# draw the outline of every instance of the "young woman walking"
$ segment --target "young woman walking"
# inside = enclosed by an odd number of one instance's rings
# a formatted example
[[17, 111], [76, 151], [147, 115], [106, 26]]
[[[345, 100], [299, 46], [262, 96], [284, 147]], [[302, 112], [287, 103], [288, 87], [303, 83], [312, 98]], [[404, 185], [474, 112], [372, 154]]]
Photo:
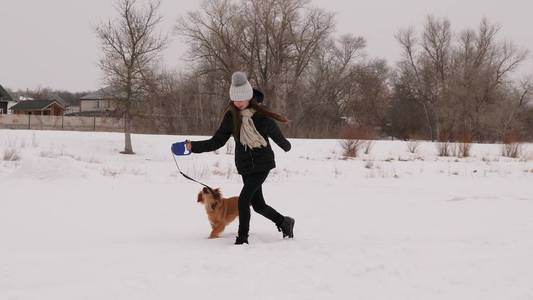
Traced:
[[269, 110], [258, 102], [258, 97], [254, 97], [254, 92], [244, 72], [235, 72], [232, 76], [232, 82], [229, 90], [230, 100], [220, 125], [213, 137], [207, 140], [187, 142], [186, 146], [188, 150], [194, 153], [199, 153], [213, 151], [224, 146], [232, 134], [235, 141], [235, 161], [238, 172], [242, 177], [244, 184], [239, 196], [238, 206], [239, 210], [239, 228], [235, 244], [248, 243], [250, 216], [250, 205], [258, 213], [275, 223], [279, 231], [283, 233], [283, 237], [293, 238], [294, 218], [284, 216], [265, 203], [262, 191], [262, 185], [268, 176], [270, 170], [275, 168], [275, 157], [269, 141], [269, 137], [286, 152], [291, 149], [291, 144], [282, 134], [276, 122], [277, 121], [284, 123], [288, 122], [287, 118]]

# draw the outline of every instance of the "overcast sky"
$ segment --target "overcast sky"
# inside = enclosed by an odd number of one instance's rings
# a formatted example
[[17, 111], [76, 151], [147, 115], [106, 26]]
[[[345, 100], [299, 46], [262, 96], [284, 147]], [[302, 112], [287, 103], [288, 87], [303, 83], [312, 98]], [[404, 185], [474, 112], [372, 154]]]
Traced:
[[[93, 28], [95, 24], [114, 16], [114, 11], [110, 0], [0, 0], [0, 84], [11, 89], [34, 89], [40, 87], [69, 90], [73, 92], [98, 89], [102, 84], [101, 72], [96, 65], [101, 53]], [[354, 33], [366, 38], [368, 46], [366, 50], [368, 56], [385, 58], [393, 65], [399, 57], [400, 50], [394, 36], [398, 29], [414, 25], [419, 29], [428, 14], [449, 17], [456, 32], [468, 27], [476, 27], [482, 18], [486, 17], [502, 26], [500, 38], [511, 40], [518, 45], [533, 51], [533, 0], [527, 0], [369, 0], [363, 1], [351, 0], [312, 0], [311, 4], [336, 13], [337, 33]], [[165, 19], [162, 30], [170, 32], [177, 18], [188, 11], [199, 8], [200, 1], [184, 0], [162, 0], [162, 13]], [[187, 48], [175, 37], [164, 54], [164, 62], [167, 67], [177, 67], [183, 64], [182, 58]], [[520, 74], [533, 74], [533, 60], [531, 54], [528, 63], [520, 70]]]

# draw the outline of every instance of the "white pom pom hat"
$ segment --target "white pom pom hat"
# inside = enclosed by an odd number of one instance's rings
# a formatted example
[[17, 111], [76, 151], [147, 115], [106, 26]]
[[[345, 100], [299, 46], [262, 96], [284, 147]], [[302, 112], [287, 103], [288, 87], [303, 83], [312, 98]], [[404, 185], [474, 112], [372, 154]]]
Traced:
[[250, 84], [247, 79], [247, 75], [243, 72], [234, 72], [232, 75], [232, 80], [229, 92], [231, 101], [242, 101], [251, 100], [253, 96], [253, 90]]

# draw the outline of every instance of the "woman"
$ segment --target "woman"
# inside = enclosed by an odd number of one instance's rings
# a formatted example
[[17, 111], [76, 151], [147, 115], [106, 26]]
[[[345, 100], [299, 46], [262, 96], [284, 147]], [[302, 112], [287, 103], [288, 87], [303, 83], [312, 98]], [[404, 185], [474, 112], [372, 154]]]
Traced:
[[232, 82], [229, 93], [231, 98], [220, 126], [212, 138], [208, 140], [187, 142], [186, 146], [188, 150], [194, 153], [199, 153], [213, 151], [225, 145], [230, 136], [233, 135], [235, 142], [235, 161], [238, 172], [242, 177], [244, 185], [239, 196], [238, 206], [239, 210], [239, 229], [235, 244], [248, 244], [248, 238], [250, 218], [250, 204], [257, 213], [271, 220], [283, 234], [283, 238], [287, 237], [293, 238], [294, 219], [280, 214], [274, 209], [266, 204], [262, 192], [262, 184], [266, 179], [271, 169], [275, 168], [274, 154], [268, 139], [269, 137], [280, 147], [287, 152], [291, 149], [291, 144], [282, 134], [274, 119], [284, 123], [289, 121], [284, 117], [270, 111], [258, 103], [254, 96], [254, 92], [244, 72], [235, 72], [232, 76]]

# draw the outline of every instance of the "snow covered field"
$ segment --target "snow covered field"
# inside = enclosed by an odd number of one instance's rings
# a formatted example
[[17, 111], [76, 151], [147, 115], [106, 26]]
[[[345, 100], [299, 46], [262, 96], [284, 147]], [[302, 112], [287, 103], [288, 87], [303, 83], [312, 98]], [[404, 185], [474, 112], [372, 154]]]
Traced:
[[[252, 212], [250, 246], [233, 246], [238, 222], [233, 223], [218, 240], [207, 240], [210, 228], [203, 208], [196, 203], [196, 195], [201, 187], [178, 174], [169, 150], [170, 143], [186, 138], [177, 136], [133, 135], [133, 143], [137, 156], [118, 155], [123, 146], [123, 134], [109, 133], [0, 130], [0, 299], [342, 299], [533, 299], [533, 145], [527, 145], [521, 159], [501, 158], [499, 145], [473, 145], [471, 159], [437, 158], [434, 144], [422, 143], [418, 154], [409, 154], [403, 141], [378, 141], [369, 155], [350, 160], [343, 160], [336, 140], [291, 140], [294, 149], [287, 154], [275, 146], [278, 168], [273, 171], [263, 189], [267, 202], [281, 212], [296, 218], [295, 240], [283, 240], [272, 223]], [[214, 187], [221, 187], [225, 196], [238, 195], [242, 178], [235, 171], [232, 157], [223, 147], [219, 152], [177, 158], [184, 172]], [[4, 160], [13, 154], [19, 157], [15, 160]]]

